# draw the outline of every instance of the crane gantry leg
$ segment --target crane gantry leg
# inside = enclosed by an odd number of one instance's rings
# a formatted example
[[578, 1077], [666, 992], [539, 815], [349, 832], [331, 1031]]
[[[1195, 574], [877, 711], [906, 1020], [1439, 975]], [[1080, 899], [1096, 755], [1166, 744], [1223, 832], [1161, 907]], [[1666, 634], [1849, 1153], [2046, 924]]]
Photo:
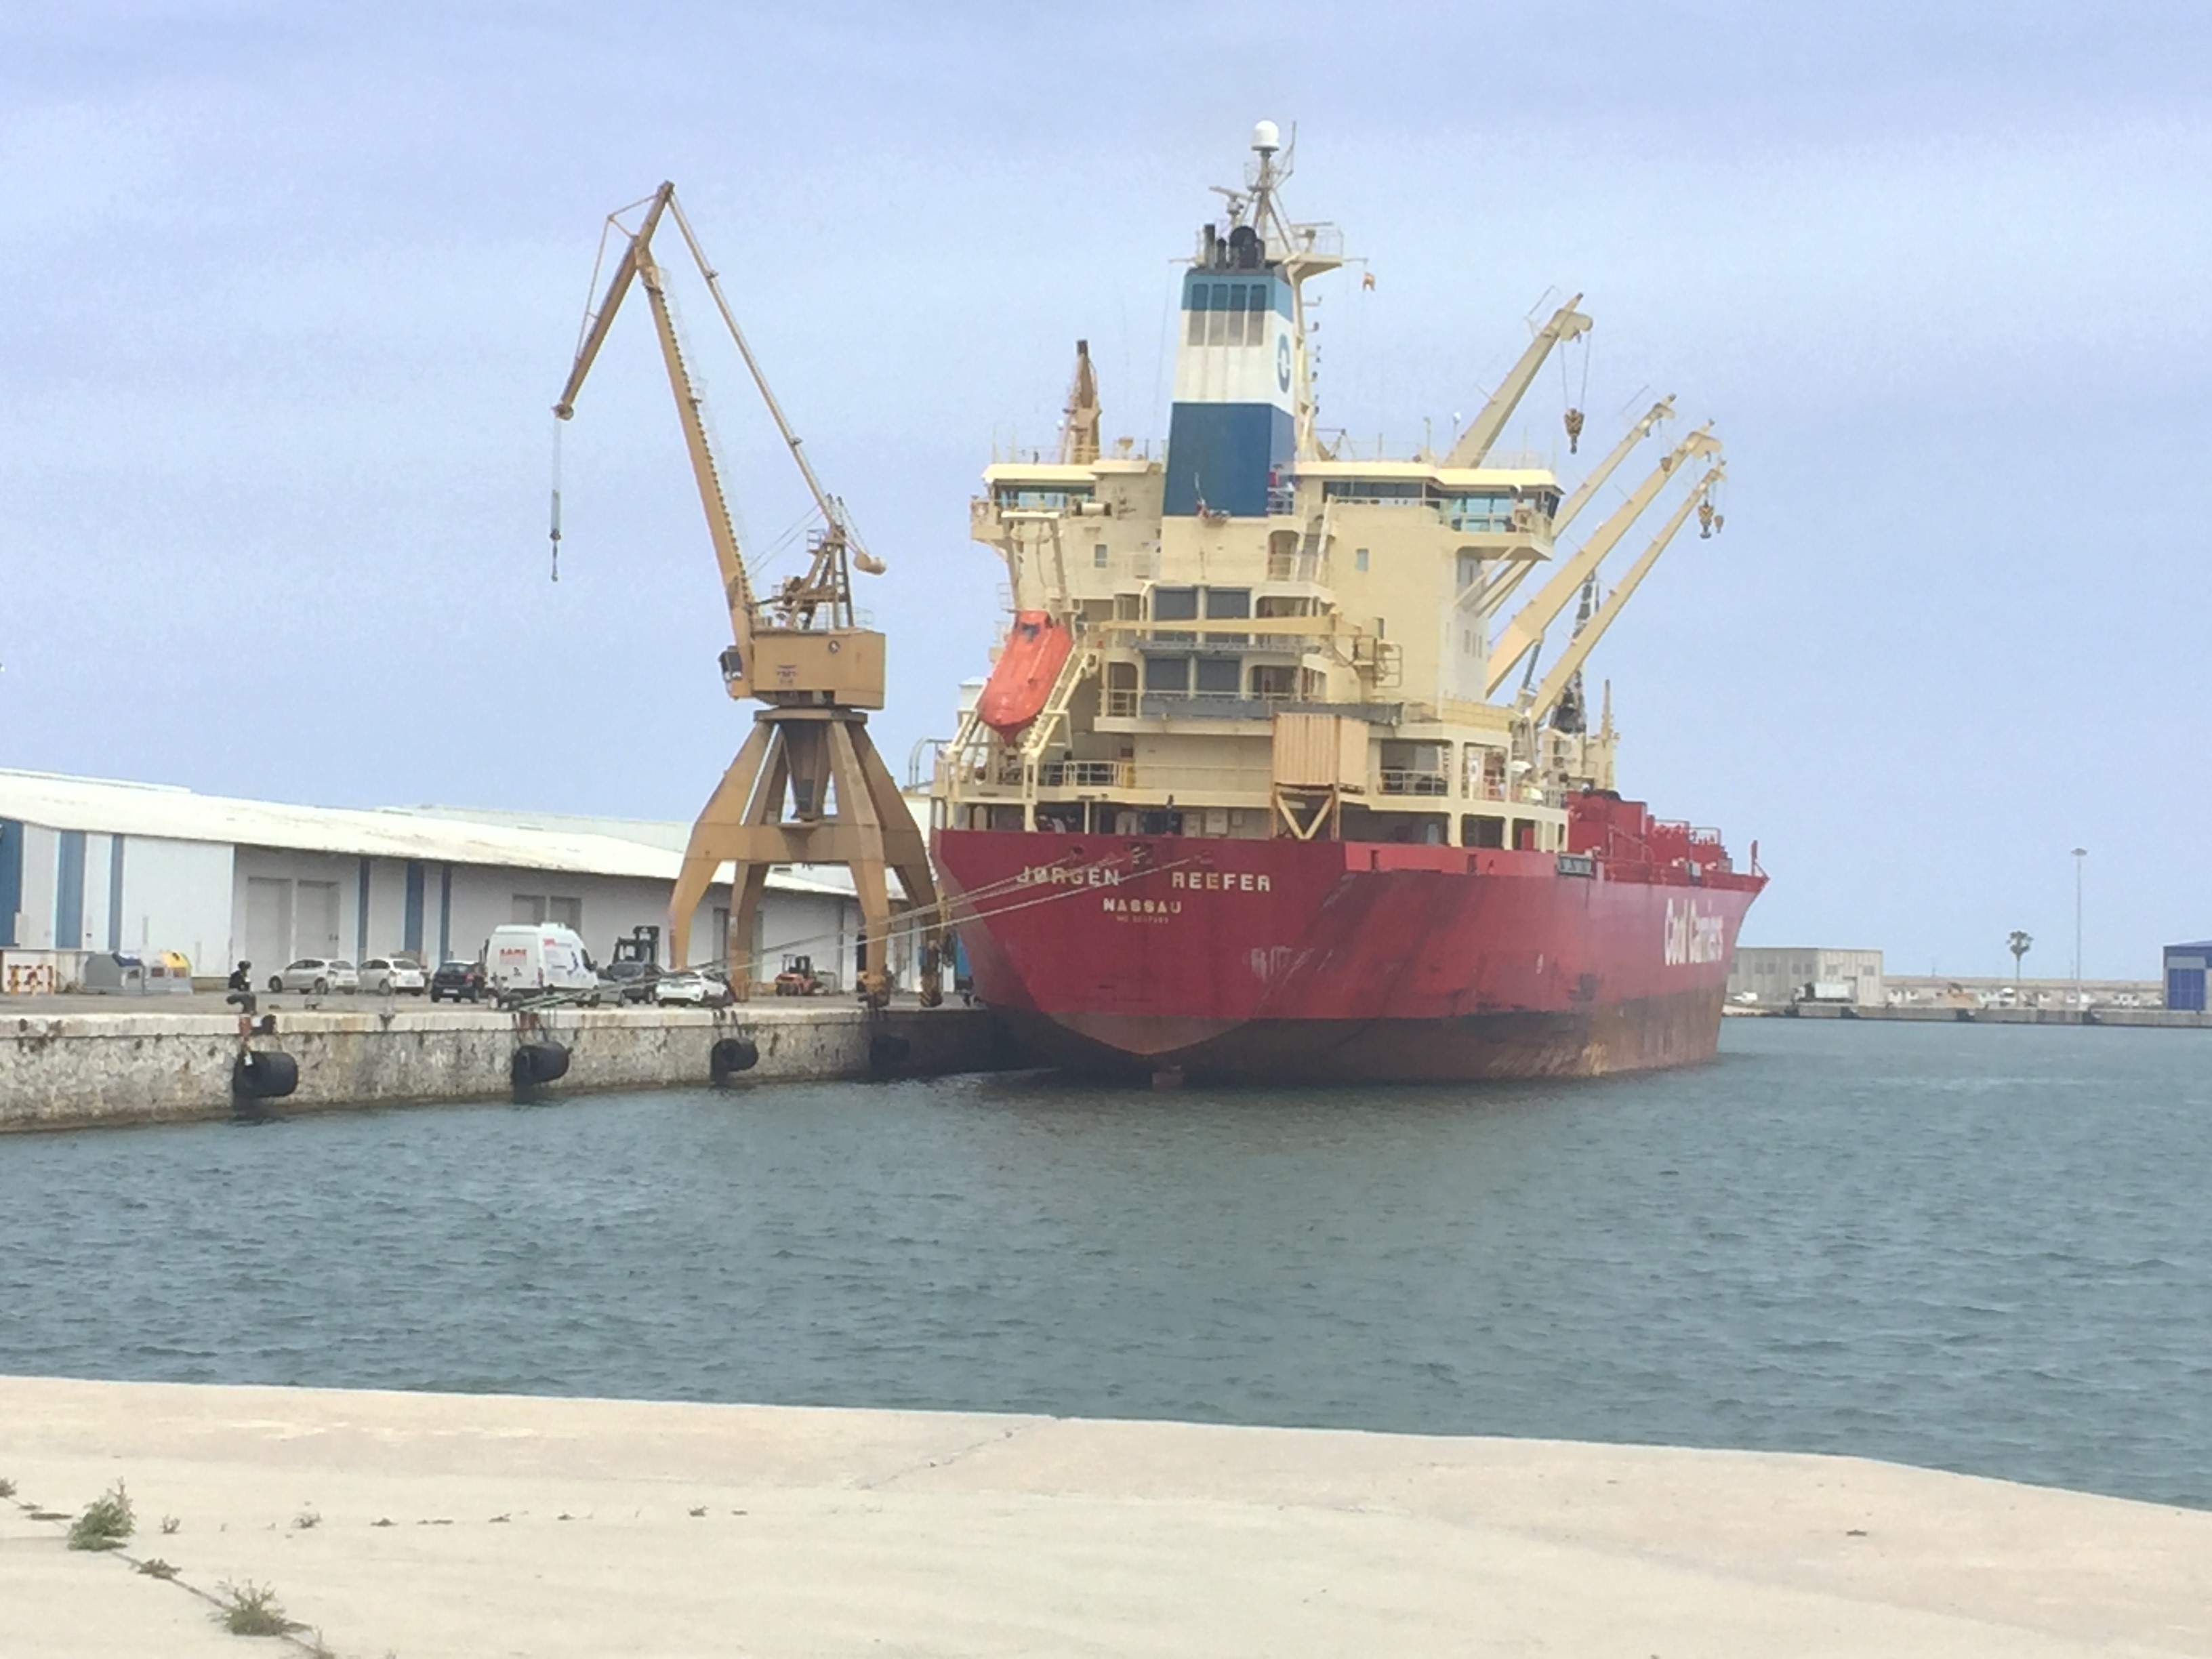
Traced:
[[879, 1006], [889, 995], [888, 948], [894, 922], [885, 872], [896, 872], [905, 892], [905, 909], [919, 916], [921, 1000], [928, 1006], [941, 1000], [942, 915], [921, 832], [866, 733], [864, 714], [848, 708], [772, 707], [757, 713], [755, 728], [696, 822], [672, 897], [670, 934], [672, 962], [686, 963], [691, 916], [725, 862], [734, 863], [728, 937], [723, 949], [734, 994], [748, 996], [754, 975], [749, 959], [755, 920], [771, 866], [794, 863], [842, 864], [851, 870], [862, 914], [865, 943], [859, 988], [865, 1000]]

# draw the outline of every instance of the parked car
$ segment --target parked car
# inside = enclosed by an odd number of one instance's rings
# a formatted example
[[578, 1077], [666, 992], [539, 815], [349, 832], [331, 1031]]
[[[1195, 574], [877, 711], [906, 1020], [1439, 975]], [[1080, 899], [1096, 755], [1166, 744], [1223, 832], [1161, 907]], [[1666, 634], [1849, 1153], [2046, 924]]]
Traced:
[[359, 976], [349, 961], [305, 957], [293, 962], [268, 981], [268, 989], [272, 993], [297, 991], [325, 995], [335, 991], [353, 992], [359, 990]]
[[652, 995], [656, 1004], [713, 1007], [727, 1006], [734, 999], [725, 976], [713, 970], [685, 971], [661, 975], [653, 985]]
[[600, 981], [623, 1002], [647, 1003], [653, 1000], [654, 985], [662, 975], [660, 969], [654, 963], [630, 958], [615, 960], [598, 970]]
[[450, 998], [456, 1001], [480, 1002], [488, 993], [482, 964], [474, 962], [450, 960], [441, 964], [429, 981], [428, 997], [433, 1003]]
[[491, 992], [504, 1003], [553, 992], [576, 992], [587, 1006], [596, 1006], [601, 995], [599, 977], [580, 935], [563, 925], [549, 923], [509, 924], [493, 928], [485, 951], [486, 975]]
[[423, 968], [410, 957], [399, 957], [368, 958], [361, 965], [358, 975], [360, 988], [362, 992], [422, 994], [428, 981]]

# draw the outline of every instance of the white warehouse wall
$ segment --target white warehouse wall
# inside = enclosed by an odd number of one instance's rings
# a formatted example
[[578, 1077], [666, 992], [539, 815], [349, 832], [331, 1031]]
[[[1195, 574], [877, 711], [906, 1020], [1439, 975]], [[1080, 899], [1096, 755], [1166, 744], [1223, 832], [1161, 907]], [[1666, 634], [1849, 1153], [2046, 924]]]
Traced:
[[[114, 836], [88, 832], [84, 838], [86, 846], [83, 879], [82, 939], [68, 943], [89, 951], [104, 951], [109, 948], [111, 935], [109, 924]], [[120, 938], [118, 948], [127, 952], [137, 948], [137, 940], [126, 936]]]
[[[23, 843], [20, 920], [16, 938], [19, 947], [28, 949], [58, 949], [54, 935], [59, 832], [28, 822], [22, 825]], [[69, 942], [63, 942], [58, 948], [70, 948]]]
[[[226, 844], [179, 841], [136, 836], [123, 837], [123, 882], [119, 939], [122, 951], [176, 950], [187, 955], [196, 976], [227, 973], [232, 936], [233, 848]], [[95, 861], [88, 849], [87, 872], [87, 918], [93, 915], [93, 890], [96, 889], [104, 911], [110, 882], [110, 866], [105, 856]], [[95, 939], [95, 948], [104, 949], [108, 934], [104, 923]]]

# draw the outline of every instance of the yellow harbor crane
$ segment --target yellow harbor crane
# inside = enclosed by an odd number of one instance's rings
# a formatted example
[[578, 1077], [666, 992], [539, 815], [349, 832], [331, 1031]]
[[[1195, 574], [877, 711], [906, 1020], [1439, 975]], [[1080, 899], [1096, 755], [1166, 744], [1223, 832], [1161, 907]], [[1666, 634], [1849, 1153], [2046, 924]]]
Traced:
[[[635, 283], [647, 296], [721, 579], [733, 643], [720, 657], [728, 696], [762, 702], [752, 731], [696, 822], [671, 898], [671, 962], [687, 963], [690, 918], [725, 861], [734, 863], [728, 934], [720, 949], [736, 994], [748, 994], [754, 925], [770, 867], [788, 862], [842, 865], [851, 870], [866, 929], [858, 988], [875, 1006], [888, 998], [887, 945], [894, 926], [886, 872], [896, 872], [920, 937], [923, 1002], [938, 1001], [942, 919], [922, 838], [896, 785], [866, 732], [866, 711], [884, 706], [884, 635], [857, 624], [851, 594], [851, 568], [879, 574], [884, 567], [862, 547], [841, 501], [823, 489], [738, 325], [669, 182], [648, 198], [608, 217], [608, 234], [623, 246], [601, 300], [585, 319], [573, 366], [553, 412], [566, 422], [623, 301]], [[824, 526], [810, 538], [808, 570], [780, 584], [765, 601], [755, 595], [652, 240], [664, 217], [672, 219], [821, 514]], [[622, 223], [623, 214], [645, 209], [635, 232]]]

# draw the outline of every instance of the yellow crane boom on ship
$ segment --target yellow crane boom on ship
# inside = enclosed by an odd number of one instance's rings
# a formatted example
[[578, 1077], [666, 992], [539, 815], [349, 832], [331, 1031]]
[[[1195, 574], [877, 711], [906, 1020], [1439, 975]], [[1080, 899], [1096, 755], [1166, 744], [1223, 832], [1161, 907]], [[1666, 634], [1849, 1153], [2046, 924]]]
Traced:
[[[1561, 565], [1540, 592], [1517, 612], [1502, 631], [1486, 664], [1484, 696], [1493, 696], [1521, 659], [1540, 643], [1546, 630], [1667, 483], [1678, 465], [1698, 456], [1717, 454], [1722, 447], [1707, 424], [1689, 434], [1649, 474], [1569, 561]], [[1701, 484], [1695, 494], [1701, 495], [1708, 486]]]
[[[847, 866], [853, 876], [865, 931], [858, 988], [876, 1006], [888, 998], [887, 947], [893, 925], [885, 872], [894, 871], [921, 921], [922, 1000], [937, 1001], [941, 927], [936, 891], [920, 831], [866, 730], [866, 711], [884, 706], [884, 635], [858, 625], [851, 598], [851, 568], [878, 574], [885, 567], [862, 547], [840, 500], [825, 491], [767, 381], [669, 183], [665, 182], [650, 198], [608, 216], [608, 235], [620, 238], [623, 249], [596, 310], [586, 313], [571, 370], [553, 411], [565, 422], [632, 285], [645, 289], [720, 572], [732, 641], [720, 659], [728, 696], [762, 702], [753, 729], [695, 824], [672, 896], [669, 928], [672, 963], [687, 963], [691, 916], [726, 861], [734, 865], [728, 933], [721, 946], [733, 992], [750, 993], [753, 925], [772, 866], [800, 862]], [[810, 566], [763, 601], [754, 592], [652, 239], [665, 218], [672, 219], [825, 523], [810, 539]], [[634, 232], [621, 217], [641, 204], [646, 210]]]

